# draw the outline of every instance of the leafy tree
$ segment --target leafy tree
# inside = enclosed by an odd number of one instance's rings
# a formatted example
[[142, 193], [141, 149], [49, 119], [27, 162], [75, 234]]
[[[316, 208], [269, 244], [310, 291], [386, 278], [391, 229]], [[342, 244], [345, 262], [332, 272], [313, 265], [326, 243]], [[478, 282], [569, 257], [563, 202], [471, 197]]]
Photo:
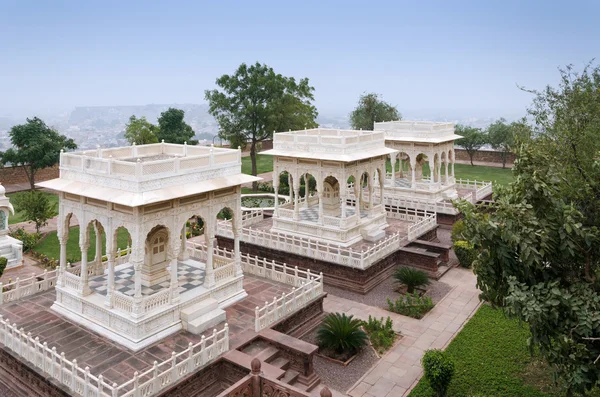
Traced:
[[129, 122], [126, 126], [125, 138], [132, 144], [140, 145], [147, 144], [157, 143], [158, 139], [156, 135], [158, 132], [158, 127], [147, 121], [145, 117], [137, 118], [134, 114], [129, 118]]
[[395, 120], [400, 120], [401, 116], [396, 107], [380, 99], [380, 95], [375, 93], [365, 93], [360, 96], [357, 107], [350, 113], [350, 120], [353, 129], [357, 130], [361, 129], [366, 130], [374, 130], [374, 122], [379, 122]]
[[75, 149], [77, 146], [73, 140], [61, 135], [54, 129], [46, 125], [41, 119], [35, 117], [27, 120], [25, 124], [13, 126], [9, 133], [13, 147], [0, 154], [0, 159], [4, 165], [8, 163], [13, 165], [22, 167], [26, 174], [30, 183], [31, 189], [34, 189], [35, 181], [35, 174], [38, 170], [58, 164], [60, 157], [60, 151], [64, 149]]
[[57, 215], [57, 203], [52, 204], [45, 193], [33, 190], [27, 194], [23, 195], [18, 202], [17, 207], [18, 211], [23, 212], [25, 220], [35, 222], [36, 232], [39, 233], [41, 227], [47, 225], [47, 221]]
[[185, 112], [182, 109], [170, 108], [166, 111], [162, 112], [158, 120], [158, 130], [156, 134], [158, 141], [164, 140], [164, 142], [169, 143], [182, 144], [185, 142], [190, 145], [196, 145], [199, 141], [192, 139], [195, 134], [191, 126], [184, 121]]
[[[219, 89], [205, 91], [205, 97], [209, 104], [209, 113], [215, 117], [220, 127], [219, 135], [224, 139], [237, 142], [244, 141], [250, 143], [250, 153], [252, 168], [252, 175], [257, 175], [256, 153], [258, 143], [272, 138], [274, 131], [283, 131], [317, 127], [315, 120], [317, 115], [316, 108], [312, 105], [314, 88], [310, 86], [307, 78], [297, 81], [292, 77], [287, 77], [275, 73], [273, 69], [259, 62], [248, 67], [245, 63], [240, 65], [233, 75], [224, 75], [215, 80]], [[253, 183], [253, 190], [257, 189], [257, 183]]]
[[469, 155], [471, 165], [473, 166], [473, 157], [477, 150], [479, 150], [487, 141], [487, 137], [485, 133], [481, 131], [481, 129], [463, 125], [457, 124], [455, 127], [455, 131], [457, 135], [464, 136], [455, 142], [462, 147]]
[[501, 152], [502, 158], [503, 168], [506, 168], [507, 155], [509, 154], [514, 143], [512, 130], [510, 124], [508, 124], [504, 118], [500, 118], [500, 119], [489, 125], [487, 131], [489, 142], [493, 148]]
[[[473, 243], [479, 254], [473, 264], [483, 298], [504, 308], [507, 313], [525, 322], [531, 331], [530, 347], [540, 352], [566, 384], [568, 396], [588, 391], [600, 381], [600, 284], [598, 280], [600, 257], [600, 185], [600, 69], [590, 64], [579, 74], [570, 66], [560, 70], [561, 79], [558, 87], [547, 87], [542, 91], [530, 90], [536, 96], [529, 112], [535, 124], [531, 128], [522, 121], [512, 127], [518, 155], [514, 168], [515, 182], [497, 193], [497, 198], [491, 212], [466, 203], [458, 204], [465, 215], [465, 239]], [[535, 141], [530, 137], [532, 130], [535, 134]]]
[[426, 351], [422, 359], [422, 363], [425, 377], [434, 391], [437, 397], [445, 397], [452, 378], [455, 372], [455, 368], [454, 363], [447, 353], [441, 350], [435, 349], [431, 349]]

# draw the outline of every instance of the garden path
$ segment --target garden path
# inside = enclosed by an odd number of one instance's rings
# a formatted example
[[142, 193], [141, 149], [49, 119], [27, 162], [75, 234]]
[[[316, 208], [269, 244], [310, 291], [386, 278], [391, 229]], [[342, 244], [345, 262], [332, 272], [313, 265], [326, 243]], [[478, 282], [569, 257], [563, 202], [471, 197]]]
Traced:
[[394, 322], [394, 329], [401, 332], [403, 337], [398, 344], [388, 351], [370, 371], [349, 390], [348, 394], [353, 397], [394, 397], [407, 396], [412, 388], [417, 384], [423, 373], [420, 361], [426, 349], [435, 348], [444, 349], [454, 338], [480, 305], [478, 296], [480, 291], [476, 287], [476, 277], [470, 269], [454, 268], [445, 274], [440, 280], [452, 286], [452, 290], [421, 320], [414, 319], [336, 296], [330, 294], [324, 301], [325, 312], [343, 312], [365, 320], [371, 315], [379, 318], [390, 316]]

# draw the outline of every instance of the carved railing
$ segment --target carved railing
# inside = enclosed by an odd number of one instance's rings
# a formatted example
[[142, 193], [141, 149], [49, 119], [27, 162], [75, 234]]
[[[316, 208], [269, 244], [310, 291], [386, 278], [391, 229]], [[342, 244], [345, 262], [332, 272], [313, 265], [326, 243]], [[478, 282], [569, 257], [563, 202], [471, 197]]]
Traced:
[[207, 338], [202, 336], [201, 341], [194, 346], [190, 341], [188, 348], [178, 353], [173, 352], [170, 358], [159, 363], [155, 361], [153, 367], [141, 373], [136, 372], [131, 380], [120, 385], [108, 382], [102, 375], [96, 376], [90, 373], [89, 367], [80, 368], [76, 360], [68, 361], [63, 353], [58, 353], [55, 347], [50, 348], [46, 342], [40, 343], [39, 337], [33, 337], [5, 320], [0, 315], [0, 342], [5, 348], [10, 350], [24, 362], [40, 371], [43, 375], [50, 378], [68, 389], [71, 395], [86, 397], [90, 396], [113, 397], [151, 397], [157, 395], [163, 390], [171, 386], [181, 379], [209, 364], [229, 349], [229, 333], [227, 323], [221, 331], [214, 330], [212, 335]]
[[230, 279], [235, 276], [235, 263], [231, 261], [230, 260], [228, 264], [215, 268], [214, 273], [214, 275], [215, 283], [219, 283]]
[[0, 304], [16, 301], [40, 292], [53, 288], [56, 283], [58, 271], [56, 270], [49, 271], [45, 270], [43, 274], [39, 275], [32, 274], [32, 276], [23, 279], [17, 278], [14, 282], [4, 283], [0, 282]]
[[292, 291], [287, 294], [283, 293], [281, 297], [274, 297], [273, 302], [265, 302], [263, 308], [255, 307], [255, 331], [258, 332], [266, 328], [282, 319], [306, 306], [312, 301], [323, 294], [323, 273], [315, 276], [310, 276], [309, 280], [298, 288], [294, 287]]
[[437, 215], [434, 211], [434, 213], [427, 213], [423, 216], [416, 223], [409, 226], [408, 231], [408, 237], [409, 241], [413, 241], [417, 239], [422, 235], [431, 230], [435, 229], [437, 226]]
[[461, 178], [455, 181], [458, 188], [469, 190], [473, 190], [473, 201], [470, 201], [475, 203], [480, 200], [492, 193], [493, 189], [492, 182], [486, 181], [482, 181], [463, 179]]
[[64, 272], [64, 287], [75, 291], [81, 291], [82, 287], [82, 281], [80, 277], [67, 271], [68, 272]]

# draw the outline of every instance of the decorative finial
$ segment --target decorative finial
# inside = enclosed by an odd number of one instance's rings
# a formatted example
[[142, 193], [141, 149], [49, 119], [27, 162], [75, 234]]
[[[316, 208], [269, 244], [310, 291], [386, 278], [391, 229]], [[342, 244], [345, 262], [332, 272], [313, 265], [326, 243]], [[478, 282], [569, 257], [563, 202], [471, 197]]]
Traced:
[[261, 371], [261, 362], [258, 358], [254, 358], [251, 362], [251, 368], [252, 374], [259, 374]]

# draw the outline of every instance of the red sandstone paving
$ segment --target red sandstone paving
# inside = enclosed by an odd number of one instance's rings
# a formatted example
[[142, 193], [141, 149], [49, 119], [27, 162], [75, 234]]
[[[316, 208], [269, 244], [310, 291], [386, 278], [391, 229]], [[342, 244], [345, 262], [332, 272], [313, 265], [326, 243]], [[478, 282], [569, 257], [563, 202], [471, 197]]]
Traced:
[[[56, 297], [53, 289], [16, 302], [0, 306], [0, 314], [26, 332], [31, 332], [32, 337], [38, 337], [41, 343], [47, 342], [50, 348], [55, 347], [58, 353], [63, 352], [68, 360], [76, 359], [80, 367], [90, 366], [90, 372], [96, 376], [102, 374], [107, 382], [121, 384], [130, 380], [136, 371], [140, 373], [152, 367], [154, 361], [160, 362], [170, 358], [173, 351], [179, 352], [188, 348], [189, 343], [195, 344], [201, 341], [201, 335], [194, 335], [185, 331], [178, 332], [138, 352], [133, 352], [105, 338], [70, 321], [49, 309]], [[226, 309], [227, 321], [230, 328], [230, 346], [233, 348], [247, 341], [256, 335], [254, 331], [254, 307], [264, 305], [265, 300], [271, 302], [274, 297], [291, 291], [292, 287], [247, 275], [244, 280], [244, 286], [249, 296]], [[212, 329], [205, 331], [204, 336], [212, 335]], [[215, 328], [222, 329], [223, 323]]]

